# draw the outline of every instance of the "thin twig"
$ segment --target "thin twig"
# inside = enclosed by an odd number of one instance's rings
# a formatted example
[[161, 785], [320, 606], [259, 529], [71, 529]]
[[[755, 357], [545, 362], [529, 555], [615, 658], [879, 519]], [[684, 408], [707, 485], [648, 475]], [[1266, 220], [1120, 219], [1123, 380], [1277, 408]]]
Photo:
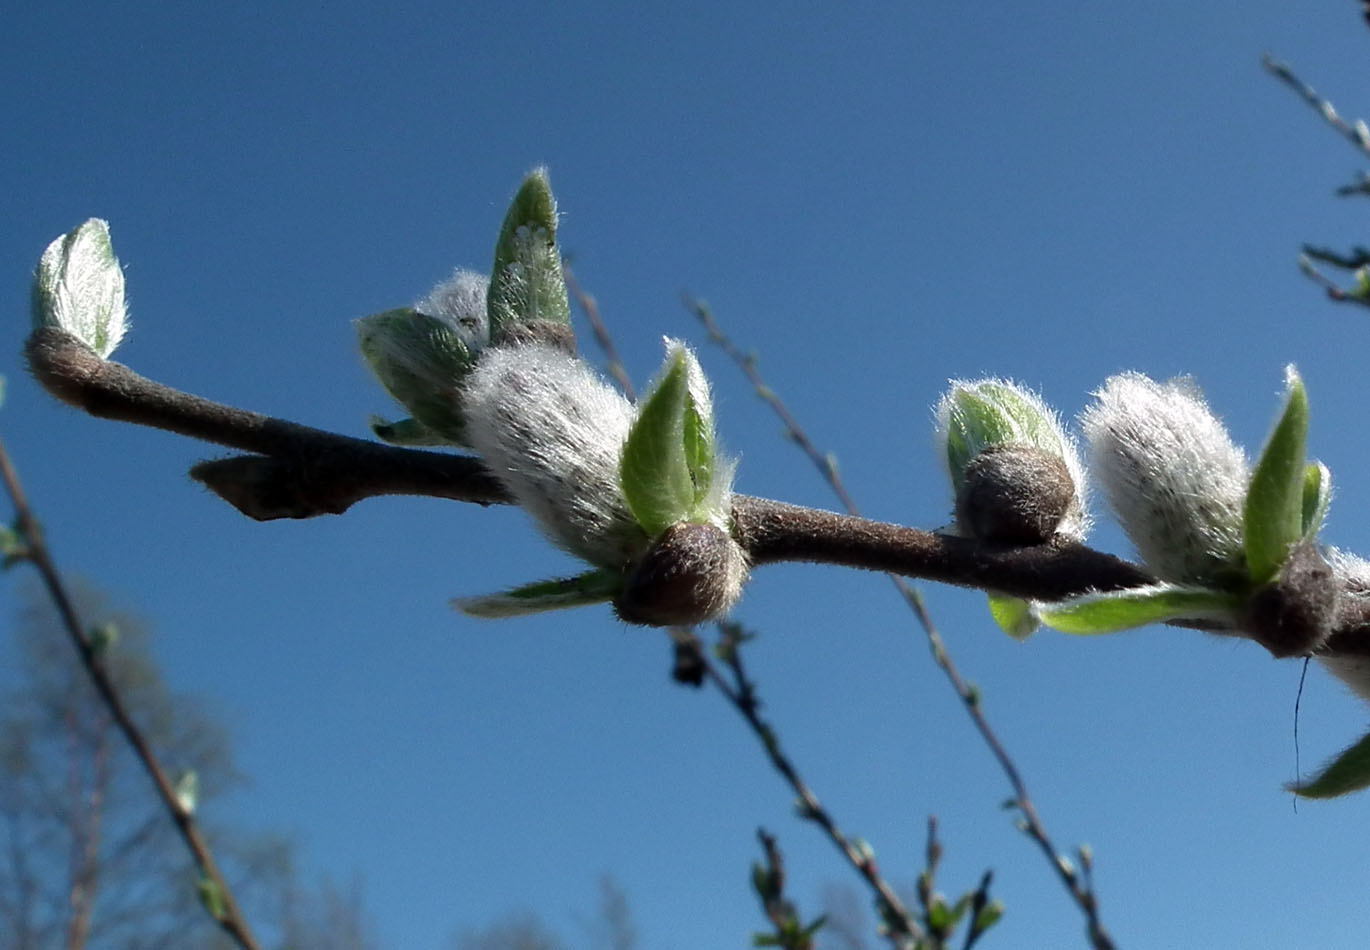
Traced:
[[584, 290], [577, 280], [568, 261], [563, 258], [563, 273], [568, 290], [585, 314], [597, 344], [603, 352], [607, 360], [606, 369], [626, 396], [631, 400], [636, 399], [634, 387], [621, 359], [611, 336], [601, 317], [596, 299]]
[[216, 921], [225, 934], [245, 950], [257, 950], [258, 945], [192, 813], [182, 806], [168, 777], [147, 740], [133, 721], [76, 611], [44, 540], [41, 525], [33, 513], [8, 453], [0, 439], [0, 473], [15, 510], [15, 528], [24, 546], [23, 557], [36, 567], [89, 678], [113, 719], [154, 784], [157, 794], [191, 853], [203, 880], [211, 883], [220, 900]]
[[779, 737], [773, 728], [761, 715], [755, 686], [746, 673], [739, 647], [742, 636], [739, 628], [734, 625], [720, 625], [723, 631], [722, 658], [732, 676], [731, 684], [711, 662], [706, 667], [706, 676], [745, 719], [761, 741], [764, 751], [775, 769], [785, 778], [798, 797], [803, 817], [819, 825], [878, 897], [886, 924], [891, 926], [892, 935], [918, 939], [924, 934], [893, 888], [881, 873], [871, 852], [859, 846], [844, 834], [781, 747]]
[[1292, 89], [1333, 128], [1339, 132], [1354, 146], [1364, 154], [1370, 155], [1370, 128], [1362, 119], [1350, 124], [1342, 119], [1331, 102], [1323, 98], [1309, 85], [1296, 76], [1289, 65], [1275, 60], [1267, 53], [1262, 55], [1262, 64], [1265, 69]]
[[[890, 573], [891, 580], [916, 617], [925, 634], [934, 660], [944, 673], [1013, 789], [1013, 803], [1022, 817], [1021, 828], [1045, 855], [1072, 898], [1085, 915], [1088, 935], [1095, 950], [1112, 950], [1116, 946], [1099, 919], [1096, 899], [1092, 891], [1071, 868], [1054, 845], [1041, 820], [1020, 771], [983, 712], [979, 691], [963, 679], [951, 658], [920, 593], [901, 577]], [[771, 387], [767, 385], [757, 369], [755, 359], [745, 355], [721, 329], [704, 303], [686, 294], [685, 305], [702, 323], [711, 340], [722, 348], [736, 363], [764, 401], [770, 405], [785, 425], [788, 435], [810, 459], [852, 516], [859, 517], [859, 512], [838, 471], [831, 454], [821, 453]]]
[[1346, 290], [1319, 270], [1313, 263], [1314, 259], [1322, 260], [1338, 266], [1347, 266], [1340, 262], [1354, 258], [1341, 258], [1333, 252], [1306, 246], [1298, 262], [1301, 273], [1306, 277], [1323, 288], [1329, 299], [1341, 303], [1348, 303], [1364, 306], [1370, 306], [1370, 300], [1365, 294]]

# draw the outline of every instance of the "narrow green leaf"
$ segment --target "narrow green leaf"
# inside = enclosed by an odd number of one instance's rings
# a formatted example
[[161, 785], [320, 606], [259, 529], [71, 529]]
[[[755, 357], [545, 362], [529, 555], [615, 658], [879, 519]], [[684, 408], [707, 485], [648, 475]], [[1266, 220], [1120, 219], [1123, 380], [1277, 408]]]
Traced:
[[1104, 593], [1089, 594], [1061, 602], [1036, 604], [1036, 613], [1044, 624], [1065, 633], [1084, 635], [1116, 632], [1174, 619], [1233, 619], [1242, 606], [1244, 598], [1230, 593], [1198, 587], [1184, 587], [1168, 584]]
[[570, 309], [560, 255], [556, 245], [556, 206], [546, 171], [540, 167], [528, 175], [512, 200], [501, 227], [496, 246], [487, 303], [491, 344], [500, 344], [512, 324], [536, 321], [547, 321], [570, 325]]
[[1309, 462], [1305, 470], [1303, 485], [1301, 535], [1303, 540], [1312, 540], [1321, 528], [1325, 520], [1332, 494], [1330, 470], [1320, 461]]
[[1314, 778], [1307, 782], [1290, 784], [1287, 789], [1303, 797], [1322, 799], [1331, 798], [1370, 787], [1370, 733], [1342, 752]]
[[372, 416], [370, 423], [371, 431], [381, 440], [394, 445], [411, 446], [428, 446], [461, 445], [465, 443], [444, 437], [425, 426], [417, 420], [412, 418], [391, 421], [379, 416]]
[[1040, 622], [1034, 612], [1031, 604], [1026, 600], [1015, 597], [990, 593], [988, 597], [989, 607], [992, 617], [1000, 628], [1011, 637], [1020, 641], [1026, 640], [1039, 628]]
[[616, 572], [599, 569], [572, 577], [543, 580], [516, 587], [499, 594], [453, 599], [451, 605], [469, 616], [491, 619], [507, 618], [607, 602], [620, 592], [623, 578]]
[[649, 536], [656, 537], [670, 526], [688, 518], [694, 505], [695, 491], [684, 449], [684, 434], [687, 394], [687, 365], [682, 351], [677, 351], [655, 387], [644, 399], [624, 446], [620, 467], [620, 482], [630, 510]]
[[1286, 371], [1287, 398], [1285, 407], [1253, 471], [1246, 500], [1244, 518], [1244, 541], [1247, 564], [1252, 583], [1258, 586], [1273, 579], [1286, 559], [1291, 546], [1302, 537], [1305, 487], [1305, 452], [1309, 415], [1306, 391], [1296, 371], [1291, 365]]

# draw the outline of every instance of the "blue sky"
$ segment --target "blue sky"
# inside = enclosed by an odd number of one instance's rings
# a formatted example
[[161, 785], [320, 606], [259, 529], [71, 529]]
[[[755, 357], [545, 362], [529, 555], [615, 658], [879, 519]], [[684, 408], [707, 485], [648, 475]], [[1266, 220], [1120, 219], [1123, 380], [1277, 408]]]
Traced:
[[[487, 267], [504, 204], [527, 169], [546, 163], [563, 208], [561, 236], [639, 382], [657, 367], [663, 333], [693, 340], [718, 391], [720, 433], [741, 459], [740, 491], [830, 508], [828, 491], [677, 301], [683, 287], [701, 295], [841, 468], [868, 515], [930, 527], [946, 521], [950, 495], [931, 449], [929, 409], [949, 377], [988, 374], [1018, 377], [1071, 417], [1109, 373], [1194, 374], [1239, 441], [1256, 449], [1274, 416], [1285, 363], [1298, 363], [1314, 403], [1310, 447], [1338, 479], [1327, 541], [1370, 552], [1361, 352], [1370, 333], [1362, 311], [1329, 305], [1293, 266], [1301, 240], [1343, 247], [1364, 239], [1364, 205], [1331, 196], [1363, 162], [1258, 65], [1263, 50], [1286, 59], [1351, 116], [1365, 102], [1370, 39], [1355, 4], [1211, 3], [1054, 3], [487, 5], [29, 5], [10, 12], [0, 44], [0, 83], [8, 91], [0, 133], [0, 290], [11, 318], [3, 430], [60, 559], [152, 617], [169, 680], [204, 697], [231, 725], [251, 786], [222, 805], [232, 818], [296, 833], [309, 870], [364, 877], [368, 907], [389, 947], [440, 947], [451, 933], [524, 905], [573, 935], [606, 871], [626, 889], [649, 948], [740, 947], [763, 921], [746, 884], [758, 824], [780, 834], [800, 904], [813, 909], [823, 883], [849, 877], [718, 696], [671, 685], [664, 636], [618, 623], [604, 608], [494, 624], [455, 616], [446, 600], [568, 570], [520, 512], [423, 499], [369, 500], [341, 518], [253, 524], [188, 481], [186, 468], [217, 451], [170, 435], [86, 418], [44, 396], [21, 369], [30, 273], [47, 241], [91, 215], [109, 219], [128, 282], [134, 330], [115, 358], [182, 389], [337, 431], [364, 435], [368, 414], [395, 412], [358, 358], [350, 319], [413, 301], [458, 265]], [[1104, 919], [1122, 946], [1363, 946], [1370, 915], [1361, 829], [1369, 798], [1290, 807], [1297, 663], [1273, 661], [1255, 646], [1162, 627], [1085, 642], [1047, 633], [1018, 645], [995, 631], [976, 593], [927, 586], [930, 609], [1028, 780], [1046, 823], [1061, 844], [1091, 843]], [[991, 946], [1082, 946], [1080, 919], [1039, 855], [998, 807], [1009, 791], [884, 578], [809, 565], [759, 570], [735, 616], [761, 633], [749, 663], [787, 746], [844, 827], [870, 840], [891, 877], [913, 879], [929, 812], [942, 819], [947, 887], [969, 886], [990, 865], [1009, 912]], [[1317, 669], [1302, 698], [1302, 762], [1314, 764], [1364, 733], [1366, 710]], [[1119, 532], [1102, 517], [1096, 545], [1127, 553]]]

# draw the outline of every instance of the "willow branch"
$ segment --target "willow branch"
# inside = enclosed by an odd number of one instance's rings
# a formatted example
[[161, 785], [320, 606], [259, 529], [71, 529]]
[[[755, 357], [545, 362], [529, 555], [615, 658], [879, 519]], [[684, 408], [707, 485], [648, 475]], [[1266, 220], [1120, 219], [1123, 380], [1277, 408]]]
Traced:
[[118, 728], [151, 779], [161, 802], [191, 853], [203, 879], [211, 883], [219, 898], [214, 918], [225, 934], [244, 950], [256, 950], [259, 946], [215, 860], [203, 833], [190, 811], [181, 804], [171, 781], [148, 741], [132, 718], [78, 615], [44, 540], [41, 526], [31, 509], [4, 445], [0, 440], [0, 473], [15, 510], [15, 526], [24, 546], [22, 556], [36, 567], [87, 674]]
[[[254, 453], [198, 463], [190, 474], [247, 516], [260, 520], [340, 513], [362, 499], [383, 495], [417, 495], [484, 504], [509, 504], [513, 499], [476, 457], [403, 448], [341, 435], [217, 403], [149, 380], [121, 364], [104, 360], [73, 337], [55, 329], [33, 332], [25, 349], [34, 375], [52, 395], [95, 416], [146, 425]], [[734, 531], [752, 563], [811, 562], [873, 570], [1051, 602], [1091, 591], [1119, 590], [1156, 582], [1142, 567], [1076, 543], [1007, 547], [739, 494], [733, 504]], [[1337, 626], [1321, 652], [1370, 654], [1370, 597], [1347, 597]], [[901, 592], [928, 628], [932, 627], [916, 591], [900, 583]], [[933, 629], [934, 656], [946, 653]], [[837, 478], [835, 466], [828, 465], [828, 478]]]

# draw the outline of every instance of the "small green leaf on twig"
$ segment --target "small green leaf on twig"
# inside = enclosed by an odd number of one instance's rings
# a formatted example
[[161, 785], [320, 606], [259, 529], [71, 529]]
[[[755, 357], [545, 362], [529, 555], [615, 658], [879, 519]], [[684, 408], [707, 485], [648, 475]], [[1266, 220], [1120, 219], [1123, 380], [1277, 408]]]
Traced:
[[1344, 750], [1316, 776], [1307, 782], [1295, 783], [1288, 786], [1289, 790], [1303, 797], [1321, 799], [1332, 798], [1370, 787], [1370, 733], [1357, 742]]
[[202, 874], [197, 884], [197, 893], [202, 905], [215, 920], [221, 922], [228, 917], [227, 905], [223, 891], [217, 881], [205, 874]]
[[1253, 584], [1260, 585], [1273, 579], [1288, 556], [1290, 547], [1303, 536], [1306, 485], [1305, 456], [1309, 413], [1306, 391], [1296, 371], [1291, 365], [1286, 371], [1287, 393], [1285, 407], [1253, 471], [1249, 485], [1244, 511], [1244, 545], [1249, 574]]
[[1084, 635], [1116, 632], [1174, 619], [1198, 619], [1233, 620], [1243, 604], [1243, 597], [1229, 593], [1200, 587], [1186, 587], [1168, 584], [1103, 593], [1089, 594], [1063, 601], [1037, 605], [1037, 613], [1044, 624], [1065, 633]]

